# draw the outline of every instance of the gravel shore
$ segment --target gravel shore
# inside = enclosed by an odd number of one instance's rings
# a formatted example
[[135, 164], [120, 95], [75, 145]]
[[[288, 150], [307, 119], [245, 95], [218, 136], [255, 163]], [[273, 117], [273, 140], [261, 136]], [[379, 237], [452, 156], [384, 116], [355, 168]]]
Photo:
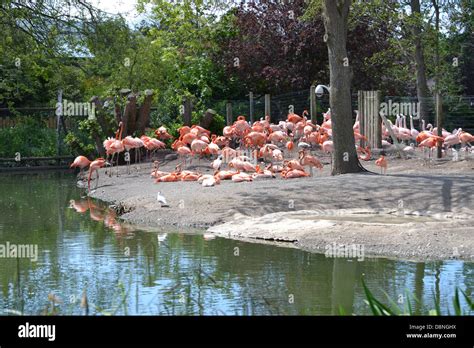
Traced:
[[[418, 260], [460, 259], [474, 261], [474, 206], [472, 198], [474, 191], [474, 161], [450, 161], [428, 162], [418, 159], [403, 160], [390, 158], [387, 175], [376, 175], [371, 173], [330, 176], [330, 164], [321, 171], [315, 171], [313, 177], [297, 179], [268, 179], [246, 183], [236, 183], [225, 181], [214, 187], [203, 187], [195, 182], [157, 183], [150, 177], [151, 163], [131, 167], [131, 174], [127, 175], [125, 166], [120, 167], [120, 176], [107, 177], [101, 169], [99, 185], [90, 195], [95, 198], [108, 202], [119, 213], [124, 221], [138, 226], [161, 229], [171, 225], [175, 227], [208, 229], [212, 233], [231, 238], [280, 241], [305, 250], [324, 253], [332, 242], [341, 245], [364, 245], [365, 255]], [[207, 173], [212, 172], [208, 160], [194, 160], [189, 169]], [[163, 152], [160, 156], [160, 170], [171, 171], [177, 165], [177, 160], [165, 160]], [[166, 197], [170, 207], [161, 207], [156, 198], [158, 191]], [[363, 163], [368, 170], [379, 172], [371, 160]]]

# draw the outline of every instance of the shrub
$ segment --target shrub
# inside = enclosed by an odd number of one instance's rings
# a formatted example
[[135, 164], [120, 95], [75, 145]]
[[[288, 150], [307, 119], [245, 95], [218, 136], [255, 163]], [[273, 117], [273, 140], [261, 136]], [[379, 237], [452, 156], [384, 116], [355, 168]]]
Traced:
[[56, 155], [57, 149], [57, 135], [56, 130], [48, 128], [43, 120], [26, 116], [28, 117], [21, 117], [16, 125], [12, 127], [0, 129], [0, 157], [6, 157], [11, 158], [15, 156], [15, 153], [19, 152], [22, 157], [46, 157]]

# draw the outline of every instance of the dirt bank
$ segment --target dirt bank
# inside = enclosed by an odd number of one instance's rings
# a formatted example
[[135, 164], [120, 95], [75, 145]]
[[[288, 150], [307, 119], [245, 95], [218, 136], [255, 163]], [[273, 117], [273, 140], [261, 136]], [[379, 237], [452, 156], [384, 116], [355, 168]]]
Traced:
[[[194, 182], [161, 183], [157, 184], [150, 178], [151, 164], [142, 164], [137, 171], [132, 166], [132, 174], [127, 176], [125, 167], [120, 168], [121, 176], [108, 178], [101, 170], [99, 185], [90, 196], [109, 202], [121, 215], [126, 222], [147, 227], [162, 227], [168, 225], [184, 227], [212, 228], [212, 232], [232, 238], [258, 238], [290, 241], [302, 249], [323, 252], [328, 244], [334, 242], [342, 244], [363, 244], [367, 255], [385, 256], [409, 259], [442, 259], [457, 258], [474, 261], [474, 224], [471, 220], [474, 209], [472, 197], [474, 192], [474, 161], [445, 161], [428, 163], [417, 159], [402, 160], [391, 158], [387, 175], [362, 174], [331, 177], [329, 165], [310, 178], [284, 180], [279, 178], [245, 183], [236, 183], [225, 181], [215, 187], [204, 187]], [[369, 214], [366, 222], [349, 218], [332, 220], [322, 216], [326, 211], [334, 215], [348, 215], [361, 210]], [[388, 221], [393, 212], [428, 216], [427, 220], [414, 220]], [[210, 171], [208, 160], [194, 161], [191, 169], [205, 173]], [[173, 170], [177, 160], [165, 161], [162, 154], [160, 170]], [[162, 208], [155, 198], [159, 190], [167, 198], [170, 207]], [[296, 219], [293, 213], [305, 210], [308, 218]], [[377, 172], [374, 162], [363, 162], [367, 169]], [[375, 213], [379, 213], [378, 220], [372, 221]], [[320, 221], [320, 228], [314, 225]]]

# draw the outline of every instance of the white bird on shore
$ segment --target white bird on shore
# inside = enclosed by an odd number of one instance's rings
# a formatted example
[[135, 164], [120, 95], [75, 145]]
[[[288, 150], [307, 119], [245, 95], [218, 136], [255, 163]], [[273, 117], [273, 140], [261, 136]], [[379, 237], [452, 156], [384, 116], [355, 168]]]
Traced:
[[160, 193], [162, 192], [158, 192], [157, 195], [157, 200], [161, 205], [161, 207], [169, 207], [168, 202], [167, 204], [166, 198]]
[[215, 177], [211, 176], [207, 177], [202, 181], [202, 186], [205, 187], [211, 187], [215, 186], [216, 182], [216, 181]]
[[211, 165], [214, 170], [216, 171], [220, 170], [220, 168], [222, 164], [222, 156], [220, 156], [215, 160], [213, 161]]

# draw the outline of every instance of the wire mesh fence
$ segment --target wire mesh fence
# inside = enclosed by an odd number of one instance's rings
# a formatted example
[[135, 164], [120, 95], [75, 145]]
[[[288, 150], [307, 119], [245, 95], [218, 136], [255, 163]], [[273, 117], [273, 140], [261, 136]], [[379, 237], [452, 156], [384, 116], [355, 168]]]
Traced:
[[[469, 132], [474, 132], [474, 96], [442, 96], [442, 117], [443, 127], [449, 131], [459, 128]], [[278, 95], [271, 96], [270, 113], [272, 122], [277, 122], [287, 118], [288, 113], [294, 112], [300, 115], [306, 110], [310, 111], [310, 89]], [[388, 107], [387, 117], [394, 122], [397, 114], [403, 114], [406, 116], [414, 115], [414, 127], [421, 129], [422, 126], [417, 114], [419, 110], [418, 98], [413, 96], [384, 96], [381, 101]], [[250, 100], [231, 100], [227, 101], [210, 101], [210, 108], [215, 110], [218, 114], [226, 116], [226, 103], [232, 104], [232, 120], [235, 121], [239, 115], [249, 116], [250, 112]], [[254, 120], [259, 120], [265, 116], [265, 100], [264, 96], [259, 96], [253, 99]], [[316, 99], [316, 116], [319, 123], [322, 121], [322, 114], [329, 109], [329, 95], [326, 94], [321, 97]], [[430, 123], [435, 126], [436, 120], [436, 113], [434, 100], [433, 96], [425, 99], [426, 105], [427, 120], [426, 125]], [[352, 94], [351, 101], [353, 110], [358, 110], [358, 94]], [[355, 119], [355, 113], [351, 116]], [[397, 108], [393, 108], [396, 104]]]
[[[443, 126], [446, 130], [451, 131], [454, 129], [461, 128], [466, 131], [470, 132], [474, 132], [474, 96], [442, 96], [442, 122]], [[389, 110], [391, 105], [398, 105], [400, 112], [398, 112], [408, 116], [406, 110], [419, 110], [419, 100], [415, 97], [385, 96], [384, 100]], [[426, 104], [427, 122], [436, 125], [436, 116], [435, 101], [433, 97], [429, 97], [424, 100]], [[421, 129], [422, 125], [419, 119], [415, 117], [414, 122], [414, 126], [419, 129]], [[393, 111], [391, 114], [392, 118], [395, 116]]]
[[[69, 154], [70, 151], [65, 143], [65, 137], [68, 131], [77, 132], [80, 121], [86, 118], [78, 116], [65, 116], [60, 133], [56, 132], [57, 124], [56, 108], [49, 106], [0, 108], [0, 135], [4, 137], [9, 135], [1, 130], [24, 124], [26, 120], [35, 120], [35, 125], [39, 128], [51, 129], [49, 133], [52, 137], [58, 135], [56, 154], [61, 155]], [[469, 132], [474, 132], [474, 96], [442, 96], [443, 127], [449, 131], [459, 128]], [[304, 110], [310, 110], [310, 88], [305, 90], [271, 96], [270, 101], [270, 111], [271, 121], [275, 123], [286, 118], [289, 112], [294, 112], [301, 115]], [[250, 99], [246, 100], [212, 100], [205, 105], [209, 108], [214, 110], [225, 118], [228, 108], [226, 104], [230, 103], [232, 107], [232, 121], [236, 120], [239, 115], [250, 116]], [[390, 107], [396, 104], [400, 106], [399, 112], [409, 116], [406, 111], [409, 106], [408, 113], [414, 110], [418, 110], [418, 98], [411, 96], [384, 96], [381, 101]], [[265, 116], [265, 95], [256, 95], [253, 99], [253, 106], [254, 120], [259, 120]], [[329, 107], [329, 97], [327, 93], [316, 99], [316, 114], [318, 124], [322, 122], [322, 113], [326, 112]], [[428, 123], [436, 126], [436, 116], [434, 99], [431, 97], [426, 99], [428, 119]], [[358, 109], [358, 95], [353, 93], [352, 98], [353, 111]], [[415, 116], [414, 121], [414, 127], [421, 130], [421, 124]], [[0, 139], [0, 146], [11, 143], [11, 139]], [[396, 113], [389, 113], [388, 118], [394, 121]], [[26, 136], [34, 137], [33, 133]], [[29, 139], [24, 139], [26, 144]]]

